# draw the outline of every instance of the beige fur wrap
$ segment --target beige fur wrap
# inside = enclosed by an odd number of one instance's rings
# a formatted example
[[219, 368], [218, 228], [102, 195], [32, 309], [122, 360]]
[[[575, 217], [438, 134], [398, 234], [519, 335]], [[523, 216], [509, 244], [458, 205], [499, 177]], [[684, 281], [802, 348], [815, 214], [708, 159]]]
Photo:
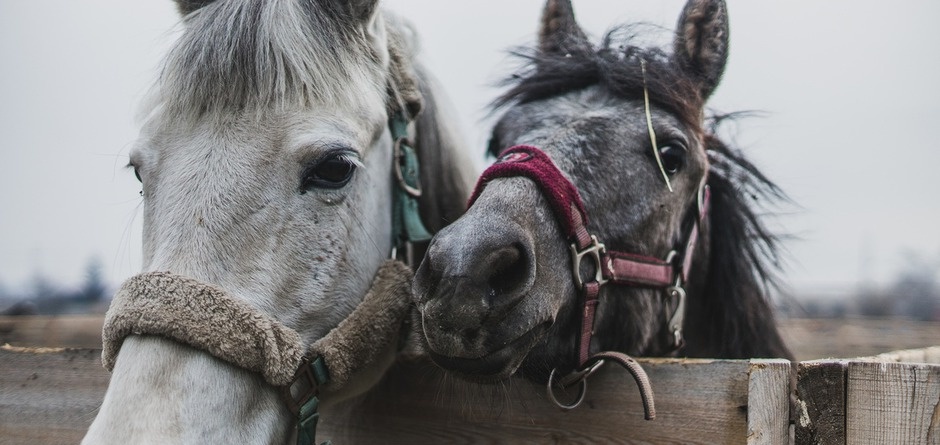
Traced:
[[403, 322], [407, 318], [411, 304], [411, 270], [403, 262], [388, 260], [380, 267], [364, 300], [347, 319], [308, 349], [304, 346], [298, 333], [241, 301], [230, 296], [220, 288], [167, 272], [153, 272], [141, 274], [128, 279], [117, 292], [106, 315], [103, 331], [102, 365], [110, 371], [114, 368], [123, 339], [130, 335], [155, 335], [171, 339], [204, 351], [218, 358], [243, 368], [260, 373], [272, 385], [281, 386], [290, 383], [304, 356], [311, 358], [322, 354], [330, 374], [329, 390], [336, 390], [344, 386], [350, 375], [370, 365], [393, 342], [397, 342]]

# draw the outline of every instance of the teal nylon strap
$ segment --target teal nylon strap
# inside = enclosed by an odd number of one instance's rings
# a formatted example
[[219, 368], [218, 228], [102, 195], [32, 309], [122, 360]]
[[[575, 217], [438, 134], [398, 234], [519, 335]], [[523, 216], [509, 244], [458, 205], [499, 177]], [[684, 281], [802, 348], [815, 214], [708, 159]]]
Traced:
[[[390, 118], [389, 124], [394, 146], [393, 168], [396, 184], [393, 193], [392, 238], [394, 247], [402, 252], [408, 243], [430, 240], [432, 236], [423, 224], [419, 212], [418, 199], [421, 195], [419, 160], [409, 139], [407, 129], [408, 121], [399, 110]], [[319, 418], [318, 407], [319, 403], [317, 387], [327, 383], [330, 378], [323, 357], [318, 356], [311, 362], [302, 365], [295, 378], [295, 382], [305, 377], [309, 386], [308, 398], [301, 400], [296, 410], [297, 420], [297, 445], [315, 445], [315, 434]], [[330, 445], [329, 440], [320, 445]]]
[[[311, 445], [315, 444], [316, 429], [319, 419], [318, 407], [319, 403], [318, 394], [319, 396], [318, 387], [325, 384], [329, 381], [329, 374], [322, 356], [317, 356], [313, 361], [302, 365], [302, 369], [298, 371], [298, 376], [306, 376], [308, 380], [307, 384], [311, 386], [308, 390], [309, 398], [302, 402], [297, 413], [297, 445]], [[331, 441], [326, 441], [320, 445], [330, 445]]]
[[430, 240], [432, 236], [425, 227], [419, 214], [418, 199], [422, 194], [419, 177], [420, 173], [418, 157], [408, 138], [407, 126], [408, 121], [400, 110], [390, 118], [389, 125], [394, 145], [393, 168], [397, 185], [393, 193], [393, 206], [392, 225], [393, 245], [400, 250], [408, 243]]

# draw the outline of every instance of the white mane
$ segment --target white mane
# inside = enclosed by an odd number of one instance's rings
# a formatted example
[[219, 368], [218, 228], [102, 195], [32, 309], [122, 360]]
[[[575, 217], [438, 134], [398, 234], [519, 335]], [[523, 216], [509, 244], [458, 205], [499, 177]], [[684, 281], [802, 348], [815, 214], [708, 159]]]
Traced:
[[[341, 12], [295, 0], [260, 1], [252, 0], [233, 0], [210, 4], [184, 18], [185, 30], [167, 57], [160, 78], [148, 107], [148, 113], [160, 107], [175, 115], [192, 117], [224, 110], [263, 110], [310, 106], [314, 103], [361, 103], [361, 94], [344, 87], [385, 78], [382, 61], [363, 34], [354, 32]], [[363, 63], [363, 54], [373, 54], [372, 58]], [[385, 92], [383, 85], [374, 85], [376, 91]]]

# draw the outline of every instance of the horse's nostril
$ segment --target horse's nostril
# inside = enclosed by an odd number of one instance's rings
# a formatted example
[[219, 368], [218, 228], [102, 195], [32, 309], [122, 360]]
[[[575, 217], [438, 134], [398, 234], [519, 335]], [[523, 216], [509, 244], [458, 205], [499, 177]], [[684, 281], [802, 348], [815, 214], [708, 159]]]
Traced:
[[435, 297], [441, 278], [441, 274], [434, 269], [434, 265], [429, 252], [420, 264], [415, 273], [413, 281], [413, 294], [414, 302], [419, 305], [423, 305]]
[[519, 243], [514, 243], [511, 247], [500, 249], [490, 255], [490, 269], [492, 273], [487, 281], [488, 286], [487, 299], [491, 306], [500, 306], [516, 300], [528, 287], [531, 271], [529, 266], [530, 260], [525, 248]]

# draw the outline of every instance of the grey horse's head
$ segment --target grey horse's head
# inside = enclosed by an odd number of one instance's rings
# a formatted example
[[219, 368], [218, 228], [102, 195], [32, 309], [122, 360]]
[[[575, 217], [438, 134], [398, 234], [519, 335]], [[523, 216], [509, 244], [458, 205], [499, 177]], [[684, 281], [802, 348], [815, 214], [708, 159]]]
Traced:
[[[696, 215], [697, 196], [710, 175], [708, 150], [713, 137], [704, 129], [703, 106], [719, 83], [728, 55], [728, 24], [725, 3], [719, 0], [690, 0], [681, 15], [671, 51], [631, 45], [615, 30], [598, 47], [589, 42], [576, 22], [569, 0], [548, 0], [543, 14], [538, 47], [524, 56], [530, 59], [530, 71], [510, 81], [511, 89], [496, 104], [506, 109], [493, 131], [490, 153], [521, 144], [536, 146], [549, 155], [560, 171], [578, 188], [590, 219], [587, 228], [611, 249], [664, 259], [682, 244]], [[416, 276], [415, 291], [429, 353], [439, 365], [472, 380], [489, 381], [505, 378], [517, 371], [542, 381], [551, 369], [569, 370], [576, 366], [577, 332], [580, 328], [580, 297], [573, 280], [569, 244], [555, 215], [537, 184], [527, 178], [516, 177], [491, 180], [465, 215], [436, 235]], [[595, 346], [633, 354], [662, 355], [673, 351], [671, 333], [664, 327], [677, 302], [664, 297], [662, 290], [638, 286], [605, 286], [601, 292], [597, 318]], [[708, 259], [703, 253], [692, 267], [694, 276], [687, 289], [702, 288]]]
[[[146, 111], [140, 137], [131, 152], [129, 165], [142, 183], [144, 272], [167, 272], [224, 290], [226, 295], [263, 315], [251, 319], [271, 320], [295, 331], [306, 348], [345, 321], [362, 301], [393, 246], [393, 198], [398, 161], [389, 122], [398, 112], [423, 110], [413, 121], [412, 142], [421, 161], [420, 176], [426, 192], [418, 199], [421, 215], [431, 231], [460, 215], [466, 190], [463, 155], [435, 88], [415, 61], [416, 42], [410, 25], [378, 8], [378, 0], [175, 0], [182, 15], [182, 33], [168, 55]], [[169, 338], [153, 335], [130, 335], [123, 341], [104, 400], [84, 443], [284, 443], [292, 436], [292, 415], [279, 389], [256, 373]], [[381, 364], [361, 371], [339, 392], [323, 392], [321, 402], [331, 403], [363, 391], [376, 382], [392, 360], [398, 342], [390, 342]], [[273, 342], [257, 339], [267, 352]]]

